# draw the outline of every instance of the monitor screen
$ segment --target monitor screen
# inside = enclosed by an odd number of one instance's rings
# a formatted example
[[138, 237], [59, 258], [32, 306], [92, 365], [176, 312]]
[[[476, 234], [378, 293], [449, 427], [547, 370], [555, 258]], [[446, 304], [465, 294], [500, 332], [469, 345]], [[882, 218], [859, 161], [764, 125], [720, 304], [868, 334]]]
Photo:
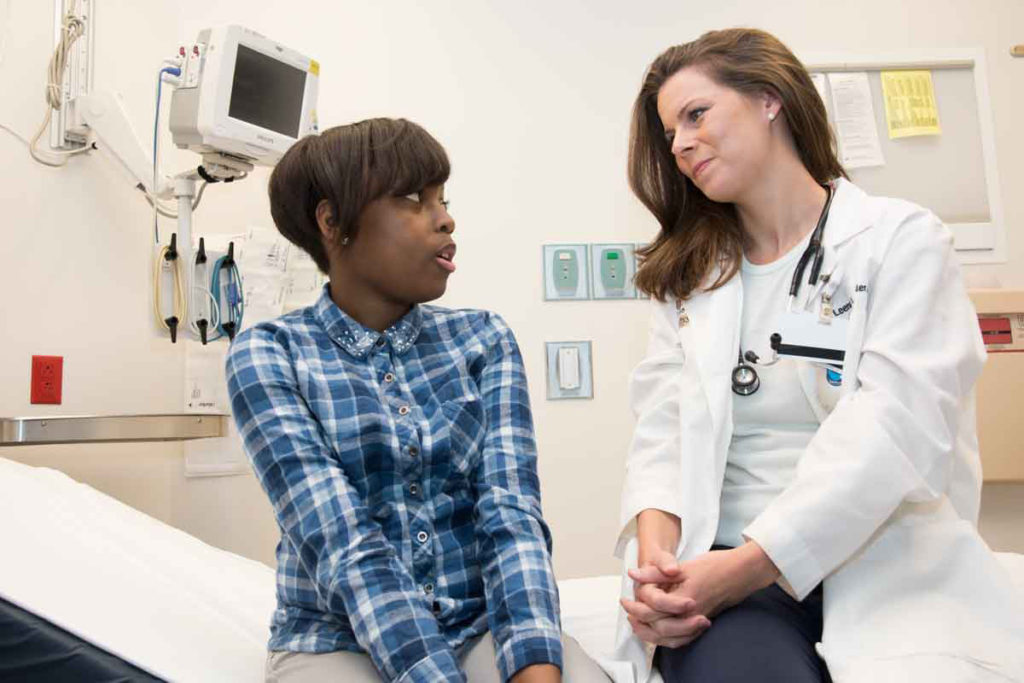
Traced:
[[307, 72], [289, 65], [239, 43], [237, 54], [228, 113], [230, 117], [292, 137], [298, 137]]

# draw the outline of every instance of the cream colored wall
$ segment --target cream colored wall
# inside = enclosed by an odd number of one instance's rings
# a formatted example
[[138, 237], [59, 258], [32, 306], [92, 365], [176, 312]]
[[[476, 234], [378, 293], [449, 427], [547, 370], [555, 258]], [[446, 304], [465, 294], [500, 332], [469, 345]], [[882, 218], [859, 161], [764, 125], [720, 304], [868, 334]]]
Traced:
[[[1024, 139], [1018, 122], [1024, 105], [1024, 60], [1010, 60], [1008, 46], [1021, 42], [1024, 8], [1017, 0], [862, 2], [724, 0], [715, 3], [583, 1], [454, 1], [374, 3], [300, 0], [284, 3], [245, 0], [142, 2], [98, 0], [96, 87], [122, 92], [127, 110], [144, 140], [150, 134], [156, 71], [161, 59], [208, 24], [240, 23], [316, 57], [322, 64], [320, 115], [323, 127], [374, 115], [405, 116], [422, 123], [445, 144], [455, 164], [449, 190], [458, 224], [459, 269], [442, 304], [491, 308], [502, 313], [517, 332], [529, 371], [540, 452], [545, 511], [555, 534], [557, 571], [564, 577], [613, 572], [621, 473], [633, 423], [626, 404], [627, 374], [643, 352], [647, 314], [643, 302], [543, 303], [539, 246], [546, 242], [644, 241], [655, 226], [626, 188], [624, 166], [630, 105], [646, 65], [663, 48], [716, 26], [753, 25], [773, 31], [799, 52], [980, 46], [986, 48], [1009, 241], [1009, 264], [968, 269], [972, 285], [1024, 286], [1024, 196], [1024, 169], [1012, 162]], [[56, 171], [31, 163], [23, 145], [0, 130], [0, 195], [5, 246], [0, 255], [0, 339], [0, 415], [175, 411], [181, 406], [183, 351], [155, 335], [149, 319], [151, 219], [144, 201], [100, 153]], [[212, 543], [269, 561], [276, 536], [267, 505], [251, 476], [186, 481], [182, 474], [180, 445], [6, 449], [0, 456], [56, 466]], [[51, 2], [10, 0], [11, 23], [0, 73], [0, 122], [29, 136], [43, 114], [42, 85], [51, 47]], [[596, 369], [594, 401], [544, 401], [544, 340], [592, 339]], [[210, 188], [196, 217], [198, 232], [236, 232], [251, 222], [269, 226], [263, 170], [241, 184]], [[55, 410], [28, 404], [29, 357], [34, 353], [65, 355], [65, 403]], [[165, 171], [195, 164], [195, 157], [174, 150], [165, 157]], [[1020, 514], [1024, 504], [998, 507], [999, 519]]]

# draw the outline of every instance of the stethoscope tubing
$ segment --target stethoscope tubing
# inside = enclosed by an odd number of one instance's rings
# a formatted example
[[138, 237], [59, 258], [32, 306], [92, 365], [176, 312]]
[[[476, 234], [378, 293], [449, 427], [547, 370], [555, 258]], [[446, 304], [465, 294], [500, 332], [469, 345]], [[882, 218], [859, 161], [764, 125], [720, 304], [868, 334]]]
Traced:
[[[810, 274], [807, 281], [808, 286], [812, 286], [819, 280], [824, 254], [822, 239], [834, 193], [834, 186], [831, 182], [824, 185], [827, 192], [826, 200], [807, 246], [801, 255], [796, 266], [789, 289], [789, 301], [793, 303], [798, 295], [802, 277], [810, 262]], [[760, 387], [760, 379], [754, 364], [771, 365], [778, 361], [777, 357], [761, 364], [754, 353], [749, 352], [745, 355], [740, 347], [738, 362], [731, 373], [732, 391], [741, 396], [748, 396], [756, 392]]]

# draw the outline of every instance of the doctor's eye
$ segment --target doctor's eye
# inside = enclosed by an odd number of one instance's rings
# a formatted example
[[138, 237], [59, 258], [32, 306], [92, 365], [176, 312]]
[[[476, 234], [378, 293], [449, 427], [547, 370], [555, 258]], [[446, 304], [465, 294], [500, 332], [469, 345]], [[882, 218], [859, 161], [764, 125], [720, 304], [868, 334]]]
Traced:
[[688, 117], [691, 122], [697, 122], [708, 109], [705, 107], [697, 107], [689, 111]]
[[421, 196], [420, 192], [415, 192], [404, 195], [403, 198], [417, 203], [421, 203]]

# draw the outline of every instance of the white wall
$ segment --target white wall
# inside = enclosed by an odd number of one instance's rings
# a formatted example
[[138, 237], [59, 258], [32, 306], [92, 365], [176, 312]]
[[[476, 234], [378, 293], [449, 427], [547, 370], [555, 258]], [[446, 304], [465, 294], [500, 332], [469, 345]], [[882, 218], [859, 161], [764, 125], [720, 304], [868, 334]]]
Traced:
[[[627, 374], [644, 350], [647, 312], [642, 301], [543, 303], [539, 246], [546, 242], [644, 241], [656, 228], [626, 187], [624, 170], [630, 107], [645, 67], [661, 49], [715, 27], [754, 25], [774, 32], [798, 52], [911, 48], [983, 47], [987, 50], [1002, 194], [1009, 231], [1009, 264], [970, 268], [973, 283], [1024, 287], [1024, 196], [1024, 168], [1013, 162], [1024, 141], [1019, 122], [1024, 105], [1024, 60], [1010, 60], [1008, 48], [1021, 40], [1024, 6], [1015, 0], [864, 0], [858, 2], [724, 0], [714, 3], [667, 2], [499, 1], [364, 2], [213, 0], [146, 1], [98, 0], [96, 88], [119, 91], [142, 138], [150, 136], [156, 73], [160, 60], [207, 25], [238, 22], [316, 57], [322, 64], [320, 119], [323, 127], [371, 116], [404, 116], [420, 122], [442, 141], [454, 162], [449, 191], [458, 225], [459, 269], [442, 304], [497, 309], [517, 332], [529, 371], [540, 451], [545, 511], [555, 534], [557, 571], [564, 577], [613, 572], [621, 473], [633, 423], [626, 404]], [[144, 200], [101, 154], [75, 160], [61, 171], [33, 164], [22, 143], [0, 130], [0, 202], [5, 243], [0, 255], [0, 415], [160, 412], [181, 409], [183, 352], [157, 336], [149, 322], [151, 218]], [[275, 534], [266, 503], [251, 476], [187, 481], [181, 474], [181, 445], [6, 449], [0, 456], [55, 466], [218, 545], [270, 561]], [[0, 122], [30, 136], [43, 115], [43, 81], [52, 41], [51, 2], [10, 0], [10, 24], [0, 74]], [[593, 339], [596, 375], [594, 401], [544, 401], [544, 340]], [[196, 217], [198, 232], [238, 232], [251, 222], [269, 226], [263, 171], [240, 184], [210, 188]], [[64, 404], [54, 409], [28, 405], [30, 355], [55, 354], [65, 356]], [[171, 149], [164, 170], [183, 170], [197, 158]], [[1019, 514], [1020, 508], [1001, 506], [1002, 515]]]

